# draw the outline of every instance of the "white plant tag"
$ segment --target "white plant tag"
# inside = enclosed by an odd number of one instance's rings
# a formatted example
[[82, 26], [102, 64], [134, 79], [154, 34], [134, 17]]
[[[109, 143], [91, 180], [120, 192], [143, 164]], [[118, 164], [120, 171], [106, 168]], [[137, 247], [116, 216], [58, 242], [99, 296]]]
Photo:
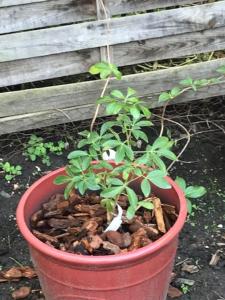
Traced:
[[105, 230], [104, 232], [111, 231], [116, 231], [118, 230], [122, 223], [122, 215], [123, 211], [121, 207], [117, 204], [118, 213], [116, 217], [115, 216], [109, 225]]
[[115, 158], [116, 152], [114, 150], [110, 149], [104, 152], [103, 153], [102, 158], [103, 156], [103, 160], [115, 160]]

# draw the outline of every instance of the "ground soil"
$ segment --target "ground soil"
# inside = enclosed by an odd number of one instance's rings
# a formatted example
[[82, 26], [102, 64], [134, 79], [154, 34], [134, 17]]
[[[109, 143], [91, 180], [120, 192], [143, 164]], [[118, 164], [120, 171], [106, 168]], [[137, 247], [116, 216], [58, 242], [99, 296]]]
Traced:
[[[195, 201], [196, 207], [192, 216], [190, 216], [180, 237], [180, 242], [176, 259], [176, 264], [174, 271], [176, 274], [176, 279], [172, 284], [187, 293], [179, 298], [181, 300], [221, 300], [225, 299], [225, 262], [223, 254], [225, 251], [225, 176], [225, 137], [223, 132], [214, 144], [214, 134], [208, 134], [206, 139], [200, 138], [193, 138], [191, 143], [186, 152], [182, 157], [182, 162], [177, 163], [172, 172], [174, 175], [184, 176], [190, 184], [200, 184], [205, 186], [209, 192], [203, 199]], [[66, 164], [67, 151], [61, 156], [53, 156], [51, 167], [44, 166], [40, 161], [32, 162], [26, 161], [22, 155], [21, 150], [16, 148], [12, 139], [11, 147], [1, 148], [0, 158], [8, 158], [10, 153], [10, 161], [15, 164], [20, 164], [23, 168], [23, 174], [8, 184], [0, 175], [0, 266], [3, 270], [16, 265], [19, 263], [25, 266], [31, 264], [29, 253], [26, 243], [19, 233], [16, 225], [15, 212], [19, 199], [26, 189], [30, 185], [47, 171], [56, 169]], [[25, 299], [43, 299], [37, 278], [29, 280], [21, 280], [18, 282], [0, 283], [0, 300], [8, 300], [12, 299], [11, 294], [13, 290], [21, 286], [30, 286], [32, 289], [32, 294]], [[181, 271], [182, 262], [185, 260], [198, 267], [199, 271], [193, 274]], [[209, 266], [209, 262], [212, 256], [217, 250], [221, 250], [221, 257], [217, 265], [213, 267]], [[194, 280], [193, 286], [189, 287], [186, 286], [182, 288], [177, 278], [182, 278]]]

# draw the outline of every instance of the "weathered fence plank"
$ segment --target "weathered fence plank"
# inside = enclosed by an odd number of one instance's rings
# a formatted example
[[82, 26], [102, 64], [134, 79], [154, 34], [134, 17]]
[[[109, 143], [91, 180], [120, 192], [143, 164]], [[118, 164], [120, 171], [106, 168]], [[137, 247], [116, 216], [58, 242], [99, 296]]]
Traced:
[[[98, 81], [93, 81], [35, 89], [31, 89], [15, 92], [11, 92], [0, 94], [0, 105], [1, 107], [0, 116], [5, 117], [21, 114], [32, 113], [50, 110], [58, 110], [67, 109], [70, 107], [79, 107], [95, 103], [95, 101], [99, 96], [101, 90], [104, 84], [103, 80], [96, 80]], [[216, 75], [216, 69], [220, 66], [225, 65], [225, 58], [211, 61], [180, 67], [170, 68], [170, 69], [124, 76], [122, 81], [113, 80], [110, 85], [109, 89], [116, 87], [124, 91], [129, 86], [135, 89], [140, 97], [147, 97], [151, 106], [156, 104], [156, 98], [154, 96], [165, 90], [171, 89], [174, 86], [181, 80], [189, 76], [195, 79], [204, 78], [210, 78]], [[225, 84], [216, 87], [212, 87], [202, 90], [195, 94], [191, 93], [182, 97], [182, 101], [211, 97], [217, 92], [220, 95], [225, 92]], [[5, 121], [3, 117], [0, 121], [0, 126]], [[70, 118], [74, 121], [74, 116]]]
[[[7, 33], [50, 26], [67, 24], [82, 21], [96, 19], [96, 0], [91, 0], [87, 1], [81, 0], [63, 0], [41, 1], [35, 1], [31, 2], [24, 0], [25, 5], [19, 5], [4, 7], [0, 3], [0, 33]], [[141, 0], [133, 1], [125, 0], [109, 0], [105, 1], [108, 11], [111, 16], [124, 13], [128, 13], [140, 11], [145, 11], [153, 9], [195, 3], [201, 2], [203, 0], [154, 0], [156, 1], [149, 0], [145, 1]], [[8, 0], [5, 4], [10, 3]]]
[[[203, 32], [199, 32], [184, 34], [178, 36], [171, 36], [163, 38], [151, 39], [145, 41], [120, 44], [113, 46], [112, 54], [113, 54], [112, 60], [119, 66], [130, 65], [140, 63], [172, 58], [176, 58], [189, 55], [208, 52], [225, 49], [225, 27], [222, 27], [211, 30], [207, 30]], [[23, 83], [65, 76], [87, 72], [90, 66], [100, 59], [99, 49], [88, 49], [85, 50], [34, 58], [25, 60], [20, 60], [9, 62], [0, 63], [0, 87], [8, 86]]]
[[45, 2], [49, 0], [1, 0], [0, 7], [14, 6], [26, 4], [41, 2]]
[[60, 25], [78, 22], [87, 20], [92, 19], [96, 19], [96, 9], [94, 3], [96, 2], [93, 0], [89, 1], [77, 0], [76, 1], [72, 0], [55, 0], [53, 1], [49, 1], [33, 3], [29, 5], [22, 5], [0, 8], [0, 34], [26, 30], [56, 25]]
[[216, 28], [225, 26], [225, 1], [221, 1], [215, 3], [191, 7], [181, 8], [158, 12], [112, 19], [109, 33], [106, 26], [107, 22], [103, 20], [53, 28], [4, 35], [0, 36], [0, 62], [8, 61], [46, 55], [104, 46], [108, 43], [111, 45], [133, 41], [162, 37], [190, 32], [201, 31], [212, 28]]
[[160, 8], [164, 8], [174, 6], [180, 6], [190, 4], [198, 3], [202, 3], [202, 0], [153, 0], [155, 1], [149, 0], [138, 0], [134, 1], [126, 0], [105, 0], [105, 2], [107, 2], [110, 9], [112, 15], [117, 14], [141, 11], [150, 10]]

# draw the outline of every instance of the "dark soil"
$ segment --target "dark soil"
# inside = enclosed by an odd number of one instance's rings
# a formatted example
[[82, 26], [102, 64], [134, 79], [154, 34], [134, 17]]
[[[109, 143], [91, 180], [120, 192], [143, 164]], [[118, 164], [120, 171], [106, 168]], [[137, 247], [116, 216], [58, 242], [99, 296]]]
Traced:
[[[189, 184], [200, 184], [206, 187], [208, 191], [207, 195], [203, 198], [194, 202], [196, 206], [192, 216], [190, 216], [180, 237], [180, 243], [176, 260], [176, 265], [174, 271], [177, 274], [172, 284], [182, 290], [185, 294], [178, 299], [184, 300], [223, 300], [225, 296], [225, 261], [224, 257], [225, 249], [225, 188], [224, 184], [225, 180], [225, 150], [224, 133], [223, 132], [214, 144], [215, 135], [208, 133], [206, 139], [200, 139], [193, 138], [191, 143], [182, 158], [183, 162], [177, 163], [173, 170], [174, 176], [178, 175], [186, 178]], [[26, 189], [30, 185], [48, 171], [58, 168], [66, 164], [66, 152], [61, 156], [57, 156], [51, 157], [52, 161], [51, 167], [47, 167], [38, 161], [34, 162], [25, 161], [20, 149], [15, 147], [13, 140], [10, 147], [2, 148], [0, 158], [4, 158], [8, 159], [10, 151], [10, 161], [14, 164], [20, 164], [23, 168], [23, 174], [9, 184], [0, 176], [0, 267], [4, 270], [17, 265], [18, 263], [24, 266], [31, 265], [28, 249], [26, 243], [21, 236], [17, 228], [15, 218], [15, 212], [19, 199]], [[32, 293], [25, 299], [43, 299], [37, 279], [22, 279], [17, 282], [0, 283], [0, 300], [8, 300], [12, 299], [11, 295], [13, 290], [23, 286], [31, 287]], [[208, 266], [212, 256], [218, 250], [220, 250], [220, 258], [218, 262], [215, 266]], [[185, 263], [195, 266], [195, 273], [190, 273], [181, 270]], [[192, 281], [183, 281], [183, 279], [188, 279]]]

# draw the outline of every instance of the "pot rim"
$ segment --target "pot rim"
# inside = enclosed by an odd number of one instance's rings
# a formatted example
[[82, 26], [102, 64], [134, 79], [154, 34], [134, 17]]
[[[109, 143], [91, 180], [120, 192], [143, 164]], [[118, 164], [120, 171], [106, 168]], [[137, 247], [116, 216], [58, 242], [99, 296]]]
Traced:
[[107, 267], [111, 266], [120, 265], [123, 263], [131, 263], [144, 258], [158, 251], [170, 243], [178, 235], [182, 228], [185, 222], [187, 214], [187, 209], [186, 200], [184, 195], [182, 191], [178, 186], [171, 178], [167, 176], [165, 177], [168, 182], [172, 187], [178, 196], [180, 207], [178, 217], [175, 223], [168, 232], [164, 234], [161, 238], [146, 246], [133, 251], [127, 253], [104, 256], [91, 256], [79, 255], [65, 252], [51, 247], [42, 242], [34, 236], [27, 225], [25, 221], [25, 207], [27, 200], [34, 189], [41, 185], [44, 181], [50, 177], [54, 177], [66, 169], [62, 167], [42, 177], [31, 185], [28, 189], [23, 195], [18, 205], [16, 212], [16, 216], [17, 224], [21, 233], [28, 243], [30, 245], [37, 250], [50, 257], [56, 260], [66, 263], [74, 264], [82, 266], [97, 266]]

